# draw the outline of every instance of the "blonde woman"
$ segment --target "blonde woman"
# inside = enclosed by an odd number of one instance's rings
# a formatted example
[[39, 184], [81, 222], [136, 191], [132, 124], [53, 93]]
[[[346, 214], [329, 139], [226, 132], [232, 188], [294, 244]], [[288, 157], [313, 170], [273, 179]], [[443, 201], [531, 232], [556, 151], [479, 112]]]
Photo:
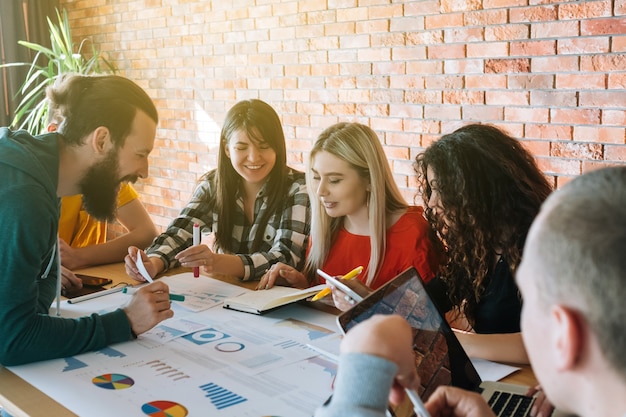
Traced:
[[[383, 149], [375, 132], [367, 126], [356, 123], [338, 123], [324, 130], [316, 141], [311, 152], [307, 174], [307, 186], [311, 202], [311, 228], [310, 243], [305, 266], [302, 272], [278, 263], [261, 280], [259, 288], [271, 287], [275, 284], [284, 285], [305, 286], [316, 279], [315, 272], [319, 268], [333, 276], [341, 276], [359, 265], [365, 269], [358, 277], [359, 282], [372, 289], [376, 289], [410, 266], [414, 266], [427, 282], [434, 277], [438, 259], [429, 235], [430, 228], [423, 215], [423, 207], [409, 206], [404, 200], [394, 180]], [[335, 290], [333, 294], [337, 307], [345, 309], [351, 305], [344, 302], [343, 294]]]

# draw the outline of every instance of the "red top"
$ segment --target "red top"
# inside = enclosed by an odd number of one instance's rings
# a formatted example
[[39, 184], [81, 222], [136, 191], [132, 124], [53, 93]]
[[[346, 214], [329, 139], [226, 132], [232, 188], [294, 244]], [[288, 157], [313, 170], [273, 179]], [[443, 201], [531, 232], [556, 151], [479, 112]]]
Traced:
[[[428, 235], [430, 226], [423, 216], [423, 208], [418, 206], [410, 206], [407, 211], [392, 227], [387, 230], [387, 245], [383, 263], [379, 272], [370, 286], [373, 290], [378, 288], [409, 267], [414, 266], [420, 274], [423, 280], [427, 282], [433, 278], [437, 269], [438, 259]], [[357, 278], [364, 283], [368, 277], [367, 273], [370, 255], [370, 237], [366, 235], [355, 235], [350, 233], [342, 227], [336, 237], [322, 270], [333, 276], [342, 276], [361, 264], [365, 269]], [[318, 277], [323, 283], [324, 280]]]

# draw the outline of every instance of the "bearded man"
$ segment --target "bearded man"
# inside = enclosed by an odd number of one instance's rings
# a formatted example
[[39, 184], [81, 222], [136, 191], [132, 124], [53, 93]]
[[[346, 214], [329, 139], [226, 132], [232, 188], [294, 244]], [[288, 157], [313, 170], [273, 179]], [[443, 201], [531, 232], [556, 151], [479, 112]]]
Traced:
[[96, 314], [72, 320], [48, 314], [60, 279], [59, 248], [57, 235], [60, 196], [82, 194], [86, 210], [97, 219], [108, 220], [114, 218], [118, 190], [121, 183], [148, 176], [148, 156], [153, 148], [158, 117], [155, 106], [144, 90], [128, 79], [118, 76], [93, 76], [71, 75], [48, 89], [47, 95], [52, 105], [61, 109], [65, 117], [57, 132], [34, 137], [27, 132], [0, 128], [0, 230], [5, 241], [0, 256], [0, 365], [16, 365], [36, 361], [70, 356], [132, 339], [173, 315], [169, 300], [169, 290], [164, 283], [156, 282], [139, 290], [127, 306], [102, 315]]

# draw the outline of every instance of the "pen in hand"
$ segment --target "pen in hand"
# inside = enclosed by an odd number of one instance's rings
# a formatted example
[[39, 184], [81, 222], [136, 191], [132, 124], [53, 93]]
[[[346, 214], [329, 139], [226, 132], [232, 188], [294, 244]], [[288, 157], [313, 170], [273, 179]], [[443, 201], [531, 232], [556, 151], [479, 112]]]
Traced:
[[[196, 246], [200, 244], [200, 226], [198, 223], [194, 223], [193, 228], [193, 245]], [[199, 267], [193, 267], [193, 275], [196, 279], [200, 276], [199, 269], [200, 271]]]
[[[341, 279], [346, 280], [350, 280], [356, 277], [363, 271], [363, 267], [362, 266], [358, 266], [343, 276], [342, 275]], [[316, 301], [321, 299], [330, 294], [331, 294], [332, 290], [329, 287], [325, 288], [319, 292], [313, 297], [311, 301]]]
[[[185, 301], [185, 296], [183, 295], [170, 293], [169, 296], [169, 300], [174, 301]], [[127, 294], [131, 294], [131, 295], [138, 290], [138, 288], [130, 287], [123, 287], [122, 292]]]

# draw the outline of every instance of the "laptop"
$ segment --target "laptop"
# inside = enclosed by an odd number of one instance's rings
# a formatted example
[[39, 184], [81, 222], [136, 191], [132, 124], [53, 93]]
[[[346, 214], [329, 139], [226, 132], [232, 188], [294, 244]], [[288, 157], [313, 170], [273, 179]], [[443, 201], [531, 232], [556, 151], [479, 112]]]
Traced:
[[357, 324], [376, 314], [397, 314], [405, 318], [413, 328], [415, 361], [417, 372], [421, 380], [421, 385], [418, 394], [425, 401], [439, 385], [450, 385], [481, 393], [498, 416], [528, 416], [535, 398], [524, 395], [529, 387], [512, 384], [482, 380], [451, 328], [434, 303], [416, 269], [412, 267], [404, 271], [354, 306], [337, 317], [338, 325], [344, 333]]

